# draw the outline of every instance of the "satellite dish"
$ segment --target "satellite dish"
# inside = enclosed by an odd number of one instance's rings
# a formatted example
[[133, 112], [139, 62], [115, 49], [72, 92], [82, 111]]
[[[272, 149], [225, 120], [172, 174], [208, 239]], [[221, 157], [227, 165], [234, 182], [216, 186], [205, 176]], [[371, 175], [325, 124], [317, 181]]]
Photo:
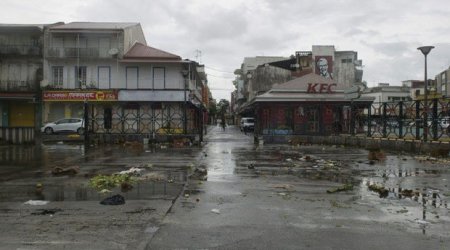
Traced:
[[107, 52], [111, 55], [117, 55], [119, 52], [117, 48], [112, 48]]

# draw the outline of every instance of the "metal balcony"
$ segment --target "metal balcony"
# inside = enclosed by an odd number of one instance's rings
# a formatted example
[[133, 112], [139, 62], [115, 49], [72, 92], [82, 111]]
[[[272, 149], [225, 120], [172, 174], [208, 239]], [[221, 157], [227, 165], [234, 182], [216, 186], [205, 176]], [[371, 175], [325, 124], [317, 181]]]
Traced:
[[78, 48], [74, 47], [68, 48], [59, 48], [51, 47], [53, 48], [48, 48], [47, 51], [46, 56], [50, 58], [113, 58], [111, 57], [113, 56], [108, 53], [109, 49], [107, 48]]
[[7, 92], [34, 92], [38, 90], [38, 86], [37, 81], [33, 80], [24, 81], [14, 80], [1, 80], [0, 83], [0, 91]]
[[0, 55], [5, 56], [40, 56], [41, 54], [41, 49], [39, 46], [29, 45], [0, 45]]

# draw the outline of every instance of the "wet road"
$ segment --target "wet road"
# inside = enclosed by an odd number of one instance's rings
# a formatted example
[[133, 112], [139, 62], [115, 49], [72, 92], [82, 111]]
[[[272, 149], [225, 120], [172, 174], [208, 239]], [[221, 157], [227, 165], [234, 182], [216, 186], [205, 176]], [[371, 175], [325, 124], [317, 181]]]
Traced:
[[[216, 126], [206, 137], [207, 142], [195, 165], [208, 168], [208, 181], [190, 180], [185, 195], [178, 199], [146, 249], [450, 249], [450, 222], [448, 205], [450, 176], [448, 162], [405, 155], [381, 155], [382, 160], [368, 161], [368, 151], [361, 149], [314, 145], [254, 145], [252, 136], [243, 134], [236, 127], [227, 127], [226, 132]], [[346, 185], [354, 186], [352, 190], [332, 193], [326, 193]], [[385, 188], [382, 195], [369, 189], [372, 184]]]
[[[172, 148], [168, 145], [149, 146], [137, 144], [97, 146], [85, 152], [83, 145], [59, 142], [35, 146], [0, 146], [0, 249], [308, 249], [450, 249], [450, 220], [448, 202], [450, 195], [449, 181], [450, 177], [449, 161], [404, 155], [381, 155], [381, 160], [368, 161], [368, 150], [333, 146], [311, 145], [253, 145], [253, 135], [240, 132], [236, 127], [230, 126], [224, 131], [218, 127], [213, 127], [206, 137], [206, 144], [202, 147]], [[100, 194], [88, 185], [89, 179], [98, 174], [110, 174], [129, 169], [131, 167], [143, 168], [145, 178], [135, 184], [132, 190], [125, 192], [116, 188], [111, 191], [125, 196], [126, 204], [121, 206], [103, 206], [98, 203], [109, 194]], [[50, 173], [55, 167], [79, 169], [76, 175], [55, 176]], [[208, 168], [207, 181], [187, 178], [197, 168]], [[47, 205], [39, 206], [25, 205], [25, 201], [37, 199], [49, 201]], [[377, 193], [369, 189], [370, 185], [383, 188], [383, 192]], [[43, 192], [36, 193], [36, 183], [43, 184]], [[351, 186], [352, 190], [334, 192], [338, 188]]]
[[[150, 147], [141, 144], [113, 145], [104, 145], [85, 151], [83, 145], [58, 142], [36, 146], [0, 146], [0, 249], [144, 249], [166, 214], [183, 189], [187, 179], [187, 172], [201, 151], [201, 148], [190, 147], [180, 148], [169, 148], [167, 144]], [[130, 169], [132, 167], [143, 169], [131, 190], [111, 189], [111, 193], [100, 193], [88, 184], [90, 179], [98, 174], [107, 175]], [[114, 194], [119, 194], [125, 197], [125, 204], [118, 206], [100, 206], [99, 201]], [[56, 167], [67, 169], [77, 169], [77, 173], [72, 175], [55, 175], [51, 173]], [[30, 205], [25, 203], [31, 200], [45, 200], [49, 204], [41, 205]], [[41, 184], [43, 188], [37, 188], [37, 184]]]

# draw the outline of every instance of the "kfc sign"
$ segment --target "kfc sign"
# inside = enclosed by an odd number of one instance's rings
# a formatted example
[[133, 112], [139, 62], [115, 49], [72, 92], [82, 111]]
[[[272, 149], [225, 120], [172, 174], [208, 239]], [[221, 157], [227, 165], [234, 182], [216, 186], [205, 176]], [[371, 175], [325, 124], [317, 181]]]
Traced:
[[330, 94], [335, 92], [335, 87], [338, 85], [334, 83], [333, 84], [319, 83], [308, 83], [307, 93], [323, 93]]

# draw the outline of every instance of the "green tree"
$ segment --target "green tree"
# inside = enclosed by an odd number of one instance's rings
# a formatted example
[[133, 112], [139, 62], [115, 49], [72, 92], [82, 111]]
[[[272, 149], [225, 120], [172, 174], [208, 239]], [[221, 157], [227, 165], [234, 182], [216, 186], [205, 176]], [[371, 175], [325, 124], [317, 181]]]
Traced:
[[224, 116], [228, 109], [230, 105], [229, 101], [225, 99], [221, 99], [217, 105], [217, 109], [220, 114], [220, 115]]

